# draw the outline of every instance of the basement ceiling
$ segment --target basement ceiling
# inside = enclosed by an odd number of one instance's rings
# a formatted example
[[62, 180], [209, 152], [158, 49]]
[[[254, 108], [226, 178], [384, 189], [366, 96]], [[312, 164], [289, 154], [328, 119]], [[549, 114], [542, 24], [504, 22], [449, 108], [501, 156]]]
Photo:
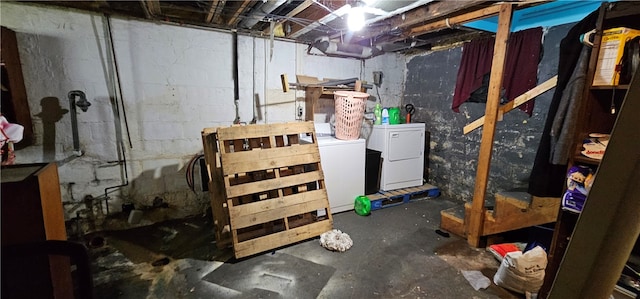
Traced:
[[[314, 46], [328, 55], [365, 58], [386, 52], [399, 52], [418, 49], [428, 49], [491, 34], [491, 20], [466, 23], [498, 15], [498, 3], [494, 1], [476, 0], [455, 0], [445, 1], [423, 0], [414, 1], [388, 0], [267, 0], [260, 1], [240, 0], [208, 0], [186, 1], [150, 0], [129, 1], [113, 0], [97, 0], [93, 1], [27, 1], [31, 3], [71, 8], [121, 16], [125, 16], [156, 21], [238, 31], [243, 34], [258, 36], [288, 39]], [[562, 18], [575, 9], [570, 4], [574, 1], [511, 1], [519, 5], [517, 9], [521, 11], [553, 5], [550, 9], [537, 14], [540, 18], [533, 20], [534, 24], [543, 18], [547, 27], [560, 23], [579, 20], [592, 10], [600, 2], [588, 1], [592, 5], [574, 14], [574, 18], [568, 21]], [[356, 7], [365, 13], [365, 27], [358, 31], [350, 31], [347, 24], [348, 15]]]

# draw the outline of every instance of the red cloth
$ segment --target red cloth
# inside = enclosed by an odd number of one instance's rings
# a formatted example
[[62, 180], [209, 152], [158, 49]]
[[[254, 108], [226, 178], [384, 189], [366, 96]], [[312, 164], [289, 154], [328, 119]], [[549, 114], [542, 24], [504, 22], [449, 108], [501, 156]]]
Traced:
[[[504, 92], [503, 96], [507, 101], [511, 101], [516, 97], [536, 86], [537, 80], [537, 72], [542, 41], [542, 27], [538, 27], [512, 33], [509, 35], [503, 81]], [[465, 43], [458, 72], [452, 107], [453, 111], [458, 112], [461, 105], [468, 100], [472, 92], [481, 87], [483, 76], [490, 73], [495, 41], [495, 37], [487, 38]], [[532, 100], [520, 106], [520, 109], [531, 115], [534, 104]]]

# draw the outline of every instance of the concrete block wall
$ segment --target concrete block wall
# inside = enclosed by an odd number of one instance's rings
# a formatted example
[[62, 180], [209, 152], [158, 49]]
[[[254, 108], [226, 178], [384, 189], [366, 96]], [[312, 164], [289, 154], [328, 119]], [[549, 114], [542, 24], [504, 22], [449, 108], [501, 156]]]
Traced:
[[[110, 213], [119, 212], [123, 203], [132, 203], [137, 207], [150, 207], [158, 196], [169, 205], [165, 217], [174, 218], [202, 213], [209, 208], [209, 195], [205, 192], [189, 190], [185, 177], [189, 160], [202, 152], [201, 130], [206, 127], [227, 126], [234, 121], [236, 113], [233, 90], [232, 53], [232, 34], [227, 32], [119, 18], [110, 19], [122, 93], [122, 98], [118, 95], [112, 59], [109, 49], [106, 19], [102, 15], [27, 4], [0, 2], [0, 24], [16, 32], [36, 138], [35, 145], [17, 151], [17, 163], [58, 162], [63, 201], [68, 220], [78, 213], [89, 216], [105, 216], [105, 189], [126, 183], [125, 173], [128, 177], [128, 185], [122, 188], [111, 188], [108, 192]], [[272, 50], [269, 40], [240, 35], [238, 39], [239, 63], [239, 90], [238, 113], [241, 122], [249, 123], [254, 117], [258, 123], [286, 122], [304, 118], [296, 114], [299, 106], [304, 112], [304, 90], [282, 92], [280, 74], [287, 73], [290, 82], [295, 82], [295, 74], [334, 78], [372, 76], [360, 60], [311, 56], [306, 53], [307, 46], [283, 41], [276, 41]], [[77, 112], [81, 157], [74, 156], [70, 114], [67, 93], [72, 90], [83, 90], [91, 104], [87, 112]], [[400, 68], [385, 72], [388, 88], [380, 91], [382, 95], [396, 98], [400, 93], [403, 74]], [[376, 58], [381, 68], [387, 60], [402, 65], [394, 54], [389, 58]], [[88, 209], [84, 198], [95, 198]], [[126, 157], [126, 169], [122, 160]]]
[[[464, 136], [462, 130], [465, 125], [484, 115], [485, 103], [465, 103], [460, 108], [460, 113], [454, 113], [451, 108], [457, 74], [463, 47], [459, 46], [406, 58], [406, 82], [404, 92], [404, 103], [413, 103], [416, 107], [415, 121], [425, 122], [427, 130], [431, 132], [429, 181], [435, 185], [448, 197], [468, 202], [472, 201], [475, 182], [477, 162], [482, 129], [478, 129]], [[535, 108], [531, 117], [517, 108], [504, 116], [504, 120], [497, 125], [492, 157], [490, 175], [487, 188], [487, 198], [492, 198], [495, 192], [513, 190], [526, 190], [530, 173], [554, 89], [536, 97]], [[560, 42], [572, 25], [568, 24], [545, 29], [543, 40], [543, 56], [538, 69], [538, 82], [541, 83], [556, 75]]]

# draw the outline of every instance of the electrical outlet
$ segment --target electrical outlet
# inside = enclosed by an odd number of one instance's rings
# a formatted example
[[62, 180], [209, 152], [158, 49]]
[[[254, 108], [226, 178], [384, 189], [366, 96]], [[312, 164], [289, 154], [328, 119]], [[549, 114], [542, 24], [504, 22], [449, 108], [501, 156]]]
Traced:
[[374, 85], [376, 85], [378, 88], [381, 85], [382, 81], [382, 72], [380, 71], [374, 71], [373, 73], [373, 77]]
[[298, 106], [297, 109], [297, 117], [302, 117], [303, 113], [303, 108], [300, 106]]

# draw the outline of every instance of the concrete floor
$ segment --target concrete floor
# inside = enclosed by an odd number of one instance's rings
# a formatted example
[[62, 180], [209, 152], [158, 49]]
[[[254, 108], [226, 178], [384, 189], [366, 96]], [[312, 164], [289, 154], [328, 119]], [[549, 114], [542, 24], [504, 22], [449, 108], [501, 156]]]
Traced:
[[96, 244], [90, 250], [94, 273], [94, 286], [96, 298], [525, 298], [493, 284], [487, 289], [475, 291], [462, 275], [460, 270], [479, 270], [491, 280], [500, 264], [484, 249], [469, 248], [465, 240], [453, 235], [447, 238], [436, 233], [440, 220], [440, 211], [455, 206], [454, 202], [441, 198], [414, 199], [409, 203], [374, 211], [368, 217], [359, 216], [352, 211], [334, 215], [334, 227], [350, 235], [354, 243], [352, 248], [343, 253], [328, 251], [319, 245], [319, 237], [272, 251], [239, 260], [233, 259], [231, 250], [217, 250], [211, 227], [211, 218], [197, 217], [162, 223], [153, 226], [89, 236], [89, 241], [104, 240], [104, 244]]

